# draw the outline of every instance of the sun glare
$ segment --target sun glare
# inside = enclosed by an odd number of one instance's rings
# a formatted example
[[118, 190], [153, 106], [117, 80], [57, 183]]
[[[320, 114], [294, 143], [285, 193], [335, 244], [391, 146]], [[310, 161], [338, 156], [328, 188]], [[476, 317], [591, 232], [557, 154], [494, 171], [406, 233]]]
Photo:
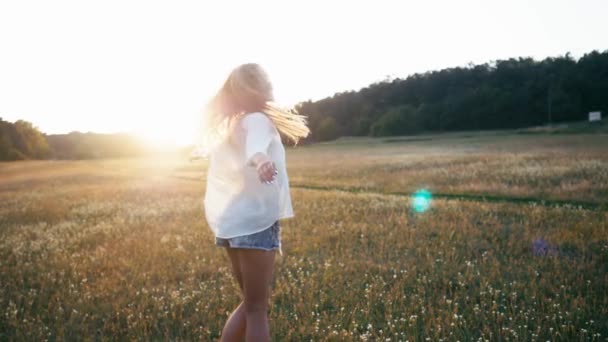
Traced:
[[170, 147], [177, 147], [186, 146], [194, 143], [195, 137], [194, 129], [183, 125], [174, 124], [167, 122], [168, 123], [150, 124], [142, 127], [134, 131], [134, 134], [143, 140], [147, 144], [152, 147], [159, 147], [163, 148]]

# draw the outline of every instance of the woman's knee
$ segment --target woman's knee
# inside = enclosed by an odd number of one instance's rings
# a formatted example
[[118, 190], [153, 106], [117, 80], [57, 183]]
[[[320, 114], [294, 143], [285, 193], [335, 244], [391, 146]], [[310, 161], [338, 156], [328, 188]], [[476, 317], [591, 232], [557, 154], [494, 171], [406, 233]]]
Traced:
[[251, 299], [245, 298], [244, 305], [246, 313], [250, 314], [253, 313], [259, 313], [261, 312], [266, 313], [266, 312], [268, 308], [268, 303], [266, 298], [262, 299]]
[[259, 284], [261, 286], [256, 286], [253, 290], [253, 286], [245, 289], [244, 294], [244, 308], [247, 313], [266, 312], [268, 306], [269, 288]]

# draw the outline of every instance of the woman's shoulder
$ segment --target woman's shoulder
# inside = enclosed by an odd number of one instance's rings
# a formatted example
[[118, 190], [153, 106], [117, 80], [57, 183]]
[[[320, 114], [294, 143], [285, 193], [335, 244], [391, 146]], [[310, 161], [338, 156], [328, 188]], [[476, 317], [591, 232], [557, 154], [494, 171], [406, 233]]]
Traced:
[[272, 123], [269, 117], [265, 113], [261, 112], [251, 112], [243, 114], [240, 118], [241, 125], [246, 129], [249, 127], [255, 126], [259, 127], [260, 126], [272, 126]]
[[270, 120], [267, 114], [263, 112], [248, 112], [250, 113], [245, 113], [241, 115], [241, 120], [249, 120], [249, 121], [253, 120], [257, 120], [268, 121]]

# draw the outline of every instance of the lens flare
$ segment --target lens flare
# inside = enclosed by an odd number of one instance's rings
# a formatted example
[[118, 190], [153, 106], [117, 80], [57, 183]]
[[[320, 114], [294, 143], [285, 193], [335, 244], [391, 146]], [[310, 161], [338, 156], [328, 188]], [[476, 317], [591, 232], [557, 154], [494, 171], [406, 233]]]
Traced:
[[414, 211], [418, 213], [423, 213], [429, 209], [432, 201], [432, 195], [427, 189], [422, 189], [415, 192], [412, 196], [412, 206]]

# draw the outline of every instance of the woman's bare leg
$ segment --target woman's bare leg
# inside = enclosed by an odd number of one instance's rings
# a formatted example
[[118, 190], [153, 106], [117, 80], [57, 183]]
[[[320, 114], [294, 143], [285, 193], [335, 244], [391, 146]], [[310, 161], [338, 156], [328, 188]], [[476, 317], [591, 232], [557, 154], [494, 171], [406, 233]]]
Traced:
[[[244, 302], [241, 302], [235, 310], [231, 314], [226, 322], [222, 332], [221, 340], [222, 342], [241, 341], [245, 337], [246, 327], [246, 319]], [[232, 265], [233, 274], [239, 285], [242, 292], [243, 290], [243, 282], [237, 250], [230, 248], [226, 248]]]
[[256, 249], [238, 249], [238, 258], [243, 282], [244, 302], [244, 306], [246, 317], [246, 342], [265, 342], [270, 341], [268, 318], [267, 314], [270, 289], [274, 268], [274, 263], [275, 251], [267, 251]]

